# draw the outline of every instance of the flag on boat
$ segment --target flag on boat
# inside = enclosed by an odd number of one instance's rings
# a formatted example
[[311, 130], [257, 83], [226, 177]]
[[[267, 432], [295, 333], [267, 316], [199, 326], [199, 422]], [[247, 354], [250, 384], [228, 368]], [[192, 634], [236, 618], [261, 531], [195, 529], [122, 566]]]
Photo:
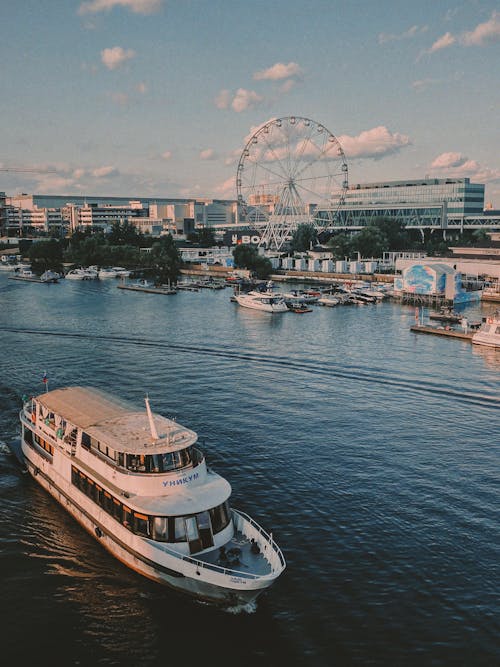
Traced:
[[48, 380], [47, 373], [45, 370], [42, 378], [42, 382], [45, 384], [47, 384]]

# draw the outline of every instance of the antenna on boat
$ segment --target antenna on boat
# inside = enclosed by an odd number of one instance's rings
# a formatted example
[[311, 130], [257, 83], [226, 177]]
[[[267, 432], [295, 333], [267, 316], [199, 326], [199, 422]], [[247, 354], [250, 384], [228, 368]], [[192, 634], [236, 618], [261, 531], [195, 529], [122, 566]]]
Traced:
[[148, 395], [146, 393], [145, 401], [147, 414], [148, 416], [151, 433], [153, 440], [158, 440], [159, 438], [154, 422], [153, 415], [150, 407]]

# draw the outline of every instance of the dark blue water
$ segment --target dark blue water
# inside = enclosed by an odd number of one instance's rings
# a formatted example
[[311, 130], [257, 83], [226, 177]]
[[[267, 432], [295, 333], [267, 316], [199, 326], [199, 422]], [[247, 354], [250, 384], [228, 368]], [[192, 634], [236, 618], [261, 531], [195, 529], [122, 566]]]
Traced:
[[[0, 336], [2, 356], [0, 438], [4, 443], [17, 433], [20, 395], [43, 392], [41, 377], [46, 369], [51, 389], [72, 384], [94, 385], [141, 404], [147, 391], [154, 409], [197, 431], [210, 464], [233, 484], [232, 505], [247, 512], [274, 534], [287, 559], [287, 571], [251, 613], [230, 614], [192, 601], [136, 575], [114, 560], [28, 476], [21, 473], [4, 446], [0, 446], [0, 545], [2, 654], [9, 664], [102, 665], [291, 665], [492, 665], [500, 662], [499, 579], [500, 352], [472, 348], [469, 342], [410, 333], [414, 309], [390, 303], [364, 307], [314, 308], [313, 313], [274, 315], [244, 309], [229, 301], [230, 289], [162, 296], [120, 291], [114, 281], [41, 285], [11, 281], [0, 274]], [[467, 314], [481, 315], [480, 306]]]

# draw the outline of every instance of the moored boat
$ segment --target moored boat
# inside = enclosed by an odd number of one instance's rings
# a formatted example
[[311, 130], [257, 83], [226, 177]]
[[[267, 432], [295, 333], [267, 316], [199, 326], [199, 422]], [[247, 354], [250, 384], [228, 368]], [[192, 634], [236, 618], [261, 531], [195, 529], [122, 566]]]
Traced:
[[472, 343], [474, 344], [486, 346], [500, 349], [500, 311], [496, 311], [484, 319], [485, 320], [477, 332], [472, 337]]
[[250, 516], [229, 507], [231, 488], [227, 481], [208, 468], [203, 454], [196, 446], [197, 434], [174, 421], [153, 413], [146, 398], [146, 410], [139, 411], [132, 405], [97, 389], [85, 387], [66, 387], [41, 394], [26, 401], [20, 413], [22, 430], [21, 445], [24, 463], [31, 474], [70, 514], [110, 552], [126, 565], [147, 577], [204, 600], [227, 606], [245, 604], [252, 601], [275, 581], [285, 568], [285, 560], [274, 540]]
[[241, 306], [262, 311], [273, 313], [287, 312], [288, 308], [285, 301], [281, 295], [274, 294], [270, 292], [251, 291], [247, 293], [234, 294], [235, 301]]

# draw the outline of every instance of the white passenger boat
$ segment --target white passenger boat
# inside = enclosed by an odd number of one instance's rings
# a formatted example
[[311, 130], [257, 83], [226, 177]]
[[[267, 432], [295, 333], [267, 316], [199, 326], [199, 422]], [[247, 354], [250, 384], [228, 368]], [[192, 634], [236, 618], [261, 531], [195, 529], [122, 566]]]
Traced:
[[500, 349], [500, 311], [497, 311], [488, 316], [479, 329], [472, 337], [472, 343], [474, 344], [486, 346]]
[[51, 271], [52, 270], [48, 270], [43, 273], [42, 273], [40, 277], [40, 281], [46, 283], [53, 283], [58, 282], [61, 277], [59, 273]]
[[288, 308], [284, 299], [281, 295], [275, 294], [268, 292], [251, 291], [247, 293], [234, 294], [235, 301], [240, 305], [244, 307], [250, 308], [272, 313], [287, 312]]
[[25, 402], [20, 413], [22, 458], [32, 476], [90, 533], [109, 551], [126, 565], [145, 576], [201, 599], [226, 606], [243, 605], [252, 601], [275, 581], [285, 568], [285, 558], [271, 536], [247, 515], [228, 506], [231, 488], [227, 481], [207, 467], [203, 453], [195, 446], [197, 434], [174, 421], [152, 413], [146, 398], [146, 410], [139, 409], [95, 388], [69, 387], [44, 393]]

